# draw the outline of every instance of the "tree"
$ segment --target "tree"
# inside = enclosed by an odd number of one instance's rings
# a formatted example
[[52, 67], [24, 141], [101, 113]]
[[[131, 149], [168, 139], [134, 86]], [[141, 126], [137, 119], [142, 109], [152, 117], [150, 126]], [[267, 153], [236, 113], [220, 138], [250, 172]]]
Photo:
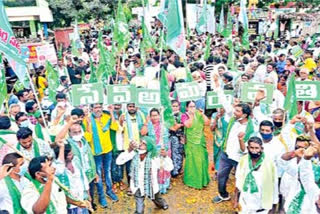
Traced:
[[[49, 6], [52, 11], [54, 19], [53, 25], [56, 27], [64, 27], [69, 26], [76, 18], [80, 22], [86, 22], [92, 19], [98, 19], [107, 20], [107, 17], [111, 15], [114, 17], [118, 2], [118, 0], [93, 0], [89, 1], [83, 0], [48, 0]], [[129, 1], [125, 0], [122, 0], [122, 3], [127, 3], [124, 6], [125, 12], [128, 19], [130, 18], [130, 12], [133, 7], [138, 7], [142, 6], [141, 0], [133, 0]]]

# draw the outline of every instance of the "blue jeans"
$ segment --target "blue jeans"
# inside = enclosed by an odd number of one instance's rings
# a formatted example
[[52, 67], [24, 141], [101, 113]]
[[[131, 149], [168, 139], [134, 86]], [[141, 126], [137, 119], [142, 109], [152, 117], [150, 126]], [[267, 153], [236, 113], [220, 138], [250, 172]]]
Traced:
[[70, 209], [66, 210], [68, 211], [68, 214], [89, 214], [89, 213], [88, 209], [84, 208], [81, 208], [78, 207]]
[[229, 178], [229, 175], [233, 167], [237, 167], [238, 162], [235, 161], [228, 158], [227, 154], [225, 152], [221, 151], [220, 161], [219, 164], [219, 168], [217, 173], [218, 185], [218, 189], [220, 196], [224, 197], [224, 198], [229, 196], [228, 192], [226, 190], [226, 185]]
[[112, 182], [117, 183], [123, 180], [124, 174], [124, 169], [126, 169], [126, 173], [128, 181], [128, 184], [130, 184], [130, 175], [129, 177], [131, 161], [129, 161], [122, 165], [117, 165], [116, 162], [117, 157], [119, 156], [121, 152], [116, 152], [118, 153], [113, 154], [113, 157], [111, 167], [111, 174]]
[[[106, 186], [106, 193], [112, 192], [111, 172], [112, 152], [96, 156], [94, 156], [94, 158], [96, 165], [96, 170], [99, 177], [99, 182], [97, 183], [96, 184], [98, 192], [99, 200], [99, 201], [101, 205], [105, 205], [107, 204], [106, 199], [103, 188], [102, 177], [102, 170], [104, 171], [104, 175]], [[94, 182], [90, 182], [90, 192], [91, 198], [94, 194]]]

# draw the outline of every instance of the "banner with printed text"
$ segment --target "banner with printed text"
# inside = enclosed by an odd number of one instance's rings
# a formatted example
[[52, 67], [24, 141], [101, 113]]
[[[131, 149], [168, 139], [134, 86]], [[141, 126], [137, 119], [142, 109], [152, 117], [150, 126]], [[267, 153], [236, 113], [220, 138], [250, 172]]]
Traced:
[[268, 104], [272, 104], [273, 100], [273, 94], [274, 88], [272, 84], [265, 84], [252, 82], [248, 82], [246, 83], [242, 83], [241, 88], [240, 100], [244, 102], [249, 102], [253, 103], [255, 100], [257, 93], [259, 90], [263, 90], [265, 94], [265, 98], [261, 101], [261, 103]]
[[197, 100], [201, 98], [200, 90], [199, 86], [197, 82], [189, 82], [187, 83], [180, 83], [176, 84], [176, 89], [178, 96], [180, 102], [184, 102], [193, 100]]
[[139, 107], [157, 108], [161, 107], [161, 103], [160, 90], [152, 89], [137, 88], [136, 91], [136, 98], [137, 98], [136, 102], [136, 106]]
[[72, 102], [73, 106], [85, 105], [90, 104], [100, 103], [104, 103], [104, 93], [103, 84], [101, 83], [92, 83], [90, 84], [76, 84], [72, 85], [72, 89], [71, 93], [72, 97]]
[[296, 81], [296, 92], [297, 100], [300, 101], [316, 101], [320, 100], [320, 81]]
[[135, 87], [132, 85], [108, 85], [107, 88], [107, 103], [110, 104], [118, 104], [135, 103], [136, 99], [135, 98]]
[[[219, 98], [217, 94], [217, 92], [212, 91], [208, 91], [210, 92], [207, 92], [206, 101], [206, 107], [207, 109], [211, 109], [222, 108], [221, 100]], [[234, 92], [231, 90], [225, 90], [224, 93], [226, 97], [228, 103], [232, 104]]]

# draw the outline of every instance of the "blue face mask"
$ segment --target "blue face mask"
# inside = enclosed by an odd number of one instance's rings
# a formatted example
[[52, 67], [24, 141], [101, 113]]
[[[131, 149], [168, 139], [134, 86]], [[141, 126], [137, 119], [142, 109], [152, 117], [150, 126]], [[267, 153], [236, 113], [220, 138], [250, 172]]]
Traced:
[[272, 133], [268, 134], [260, 133], [262, 138], [264, 139], [262, 140], [268, 141], [272, 139], [273, 135]]
[[28, 168], [27, 164], [25, 164], [20, 167], [20, 172], [18, 173], [17, 174], [22, 177], [27, 173], [28, 169]]

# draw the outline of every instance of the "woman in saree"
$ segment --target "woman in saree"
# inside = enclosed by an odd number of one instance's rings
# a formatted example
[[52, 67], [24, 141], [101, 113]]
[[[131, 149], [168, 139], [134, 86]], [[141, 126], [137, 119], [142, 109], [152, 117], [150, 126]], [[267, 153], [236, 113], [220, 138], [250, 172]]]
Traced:
[[[157, 108], [152, 108], [150, 111], [149, 116], [146, 121], [146, 122], [141, 130], [141, 135], [147, 135], [155, 140], [158, 154], [158, 156], [161, 152], [161, 150], [165, 150], [170, 158], [171, 158], [171, 148], [169, 140], [169, 132], [168, 130], [160, 119], [160, 112]], [[166, 193], [170, 186], [170, 181], [171, 175], [170, 171], [169, 171], [164, 170], [162, 166], [158, 172], [158, 179], [160, 191], [161, 195]]]
[[212, 132], [213, 132], [213, 154], [214, 166], [216, 173], [219, 167], [219, 162], [221, 151], [221, 144], [223, 143], [225, 135], [227, 130], [228, 122], [225, 120], [224, 115], [225, 112], [223, 108], [219, 108], [218, 111], [212, 114], [211, 125], [210, 127]]
[[185, 151], [186, 156], [184, 174], [184, 181], [185, 185], [198, 189], [201, 189], [209, 184], [210, 178], [208, 168], [209, 163], [205, 137], [204, 134], [204, 126], [210, 124], [210, 120], [206, 117], [202, 111], [196, 109], [196, 105], [194, 101], [188, 101], [187, 104], [187, 113], [183, 114], [181, 120], [184, 125], [185, 129], [186, 140]]

